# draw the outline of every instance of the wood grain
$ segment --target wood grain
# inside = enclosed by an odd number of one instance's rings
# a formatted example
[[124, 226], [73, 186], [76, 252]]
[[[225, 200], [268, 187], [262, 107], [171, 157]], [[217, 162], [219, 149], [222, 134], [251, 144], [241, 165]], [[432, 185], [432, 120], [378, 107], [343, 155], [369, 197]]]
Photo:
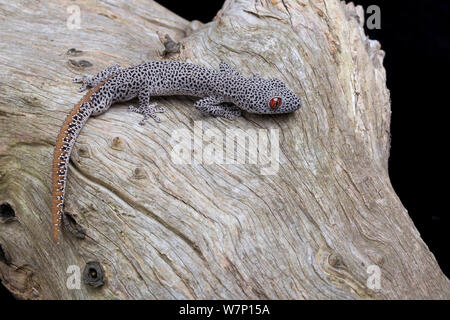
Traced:
[[[21, 299], [433, 299], [450, 299], [450, 284], [413, 224], [390, 182], [387, 169], [390, 143], [390, 101], [383, 61], [384, 54], [378, 42], [367, 38], [363, 30], [363, 8], [333, 0], [315, 1], [256, 1], [228, 0], [211, 23], [188, 22], [152, 1], [77, 1], [81, 11], [81, 29], [67, 29], [67, 8], [75, 2], [62, 0], [44, 2], [0, 1], [0, 203], [9, 203], [15, 211], [15, 220], [0, 224], [0, 243], [12, 262], [8, 265], [0, 260], [0, 277], [5, 286]], [[193, 98], [167, 97], [153, 99], [167, 109], [160, 124], [149, 122], [144, 126], [139, 125], [140, 115], [128, 112], [125, 105], [117, 105], [105, 114], [89, 120], [80, 135], [73, 151], [66, 193], [66, 208], [87, 231], [88, 237], [83, 241], [64, 231], [60, 246], [53, 245], [51, 234], [51, 179], [52, 153], [60, 125], [80, 96], [70, 78], [86, 73], [93, 74], [110, 65], [118, 63], [125, 67], [146, 61], [160, 59], [163, 49], [158, 33], [168, 35], [181, 44], [179, 53], [171, 53], [169, 58], [216, 68], [221, 60], [245, 74], [280, 78], [302, 98], [303, 108], [291, 115], [263, 116], [247, 114], [233, 122], [201, 116], [192, 106]], [[196, 161], [179, 165], [172, 160], [176, 132], [191, 137], [196, 147], [210, 145], [205, 136], [209, 128], [225, 135], [229, 129], [254, 130], [268, 136], [271, 130], [279, 130], [279, 168], [274, 175], [261, 175], [262, 164], [208, 164]], [[82, 271], [87, 261], [99, 261], [105, 270], [106, 284], [95, 289], [81, 283], [80, 289], [67, 289], [68, 266], [78, 266]], [[370, 266], [379, 266], [381, 273], [381, 289], [372, 289], [368, 283]], [[76, 67], [80, 60], [89, 61], [93, 67]]]

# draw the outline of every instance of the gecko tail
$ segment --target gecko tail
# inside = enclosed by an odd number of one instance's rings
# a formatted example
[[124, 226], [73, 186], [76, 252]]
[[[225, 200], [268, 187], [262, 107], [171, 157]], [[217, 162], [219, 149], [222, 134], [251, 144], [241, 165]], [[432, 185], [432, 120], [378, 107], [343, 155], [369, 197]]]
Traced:
[[73, 148], [75, 141], [79, 134], [83, 126], [92, 113], [93, 109], [89, 100], [93, 90], [91, 90], [71, 111], [65, 120], [58, 134], [53, 156], [52, 177], [52, 224], [53, 240], [55, 244], [59, 244], [60, 240], [61, 227], [64, 211], [64, 199], [67, 175], [71, 152]]
[[70, 157], [75, 141], [84, 125], [88, 119], [92, 114], [94, 109], [92, 105], [91, 96], [103, 86], [105, 82], [114, 76], [114, 73], [87, 92], [85, 96], [77, 103], [66, 118], [58, 134], [53, 156], [52, 177], [52, 202], [51, 206], [52, 214], [52, 224], [53, 240], [55, 244], [59, 244], [60, 240], [61, 226], [64, 213], [64, 198], [66, 185], [66, 181]]

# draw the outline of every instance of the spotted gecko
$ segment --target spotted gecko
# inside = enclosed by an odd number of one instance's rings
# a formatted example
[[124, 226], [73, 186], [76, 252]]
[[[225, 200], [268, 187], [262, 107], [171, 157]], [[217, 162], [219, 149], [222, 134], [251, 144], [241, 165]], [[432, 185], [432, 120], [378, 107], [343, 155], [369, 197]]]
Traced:
[[82, 83], [79, 92], [91, 87], [87, 94], [76, 104], [65, 120], [57, 137], [53, 158], [52, 181], [52, 223], [53, 239], [55, 243], [59, 243], [61, 223], [63, 218], [63, 210], [66, 181], [70, 155], [77, 136], [90, 116], [96, 116], [107, 111], [114, 103], [138, 98], [138, 106], [129, 106], [129, 110], [144, 115], [139, 124], [143, 125], [147, 119], [152, 118], [157, 122], [161, 121], [158, 114], [164, 112], [164, 108], [158, 107], [156, 103], [150, 103], [151, 96], [184, 95], [189, 95], [203, 98], [194, 103], [194, 107], [203, 113], [232, 120], [241, 115], [242, 110], [250, 113], [263, 114], [276, 114], [293, 112], [301, 107], [301, 100], [281, 81], [274, 78], [267, 80], [257, 75], [250, 77], [245, 77], [224, 62], [219, 63], [219, 71], [194, 64], [176, 61], [167, 60], [163, 61], [154, 61], [123, 69], [118, 65], [110, 66], [94, 76], [75, 77], [72, 82]]

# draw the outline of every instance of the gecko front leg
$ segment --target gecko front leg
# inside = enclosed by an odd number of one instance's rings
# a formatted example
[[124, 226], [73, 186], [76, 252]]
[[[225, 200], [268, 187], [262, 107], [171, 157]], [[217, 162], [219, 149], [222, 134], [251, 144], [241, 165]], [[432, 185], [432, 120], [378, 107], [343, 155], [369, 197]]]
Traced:
[[223, 98], [219, 97], [211, 96], [199, 100], [194, 104], [195, 108], [204, 113], [217, 117], [222, 117], [231, 120], [233, 120], [241, 115], [241, 110], [232, 104], [230, 103], [224, 103]]
[[154, 119], [158, 124], [161, 120], [157, 113], [162, 113], [166, 110], [162, 107], [156, 107], [158, 103], [150, 103], [151, 94], [150, 93], [150, 89], [147, 85], [147, 87], [141, 90], [138, 95], [139, 105], [138, 107], [131, 105], [128, 108], [130, 111], [138, 113], [143, 115], [144, 117], [139, 123], [140, 125], [144, 125], [146, 120], [150, 118], [150, 117]]
[[76, 83], [82, 83], [81, 87], [77, 91], [81, 92], [85, 90], [89, 87], [94, 87], [109, 77], [121, 71], [121, 69], [120, 65], [116, 64], [116, 65], [111, 66], [103, 70], [94, 76], [86, 75], [85, 75], [81, 77], [77, 77], [73, 78], [73, 82]]

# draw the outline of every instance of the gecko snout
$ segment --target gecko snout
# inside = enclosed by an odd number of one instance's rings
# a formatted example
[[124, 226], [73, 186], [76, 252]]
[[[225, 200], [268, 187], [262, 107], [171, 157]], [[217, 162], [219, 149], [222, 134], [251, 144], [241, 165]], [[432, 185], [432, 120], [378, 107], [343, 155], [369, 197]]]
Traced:
[[302, 107], [301, 100], [297, 97], [296, 96], [290, 104], [291, 108], [291, 111], [295, 111], [300, 109]]

